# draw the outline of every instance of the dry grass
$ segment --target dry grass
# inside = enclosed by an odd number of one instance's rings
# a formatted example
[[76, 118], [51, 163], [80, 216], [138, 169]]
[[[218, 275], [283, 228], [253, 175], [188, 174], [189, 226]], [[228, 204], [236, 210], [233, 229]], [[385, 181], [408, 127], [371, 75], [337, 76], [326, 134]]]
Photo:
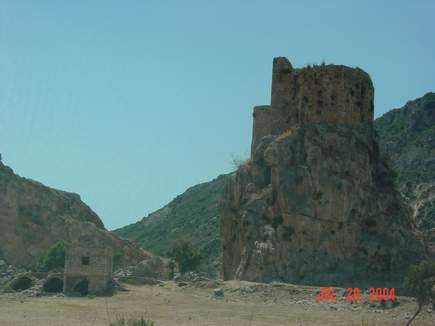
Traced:
[[[119, 293], [112, 297], [97, 297], [93, 299], [48, 296], [31, 298], [14, 294], [0, 295], [0, 325], [65, 326], [108, 326], [111, 320], [113, 326], [128, 326], [129, 317], [137, 322], [141, 316], [154, 322], [155, 326], [283, 326], [297, 325], [310, 326], [326, 325], [349, 326], [390, 326], [405, 325], [407, 321], [405, 315], [411, 315], [415, 310], [415, 301], [410, 298], [400, 297], [401, 304], [393, 309], [375, 309], [364, 303], [350, 304], [344, 300], [336, 303], [317, 302], [315, 298], [318, 288], [296, 286], [281, 284], [277, 286], [235, 281], [222, 283], [225, 294], [223, 299], [214, 299], [212, 288], [179, 287], [171, 281], [162, 286], [126, 286], [131, 291]], [[435, 324], [435, 314], [427, 311], [429, 307], [425, 308], [417, 318], [415, 325], [427, 326]], [[118, 324], [116, 316], [125, 316], [125, 321]], [[256, 292], [241, 292], [241, 289], [256, 288]]]
[[236, 169], [236, 170], [243, 166], [248, 166], [252, 163], [251, 158], [244, 158], [236, 157], [232, 157], [232, 162], [231, 162], [234, 169]]
[[292, 134], [292, 130], [290, 129], [287, 130], [281, 134], [276, 138], [276, 141], [281, 141], [286, 138], [290, 136]]

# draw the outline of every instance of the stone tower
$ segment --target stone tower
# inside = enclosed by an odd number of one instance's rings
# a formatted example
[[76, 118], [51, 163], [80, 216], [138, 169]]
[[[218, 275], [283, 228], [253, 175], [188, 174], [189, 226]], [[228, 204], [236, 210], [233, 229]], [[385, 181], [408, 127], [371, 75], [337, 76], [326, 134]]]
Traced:
[[326, 65], [314, 66], [296, 70], [285, 57], [277, 57], [273, 61], [271, 105], [254, 107], [253, 123], [252, 151], [254, 150], [259, 140], [268, 134], [279, 135], [293, 125], [320, 122], [326, 122], [356, 126], [364, 124], [371, 125], [373, 121], [374, 105], [373, 106], [374, 89], [369, 75], [360, 69], [355, 69], [340, 65]]

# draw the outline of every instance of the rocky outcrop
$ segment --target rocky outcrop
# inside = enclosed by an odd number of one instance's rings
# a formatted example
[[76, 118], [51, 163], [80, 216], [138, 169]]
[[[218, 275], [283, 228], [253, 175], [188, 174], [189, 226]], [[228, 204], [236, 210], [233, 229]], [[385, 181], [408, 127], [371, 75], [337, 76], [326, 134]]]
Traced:
[[57, 241], [62, 240], [69, 242], [75, 242], [112, 248], [115, 257], [119, 257], [121, 263], [129, 263], [142, 260], [149, 255], [131, 242], [119, 238], [105, 229], [101, 220], [94, 211], [80, 200], [79, 195], [58, 190], [47, 187], [38, 182], [20, 177], [0, 161], [0, 256], [7, 260], [10, 264], [28, 267], [34, 265], [42, 254]]
[[347, 284], [355, 286], [399, 285], [409, 264], [423, 256], [423, 247], [414, 235], [409, 214], [394, 186], [394, 176], [385, 158], [380, 154], [377, 137], [372, 127], [373, 115], [373, 90], [370, 78], [364, 71], [341, 66], [325, 65], [294, 70], [285, 58], [275, 58], [274, 63], [271, 106], [262, 108], [262, 121], [257, 120], [258, 108], [254, 113], [253, 145], [250, 162], [240, 167], [227, 184], [220, 205], [220, 227], [222, 246], [222, 275], [224, 279], [240, 279], [252, 281], [279, 281], [318, 284]]

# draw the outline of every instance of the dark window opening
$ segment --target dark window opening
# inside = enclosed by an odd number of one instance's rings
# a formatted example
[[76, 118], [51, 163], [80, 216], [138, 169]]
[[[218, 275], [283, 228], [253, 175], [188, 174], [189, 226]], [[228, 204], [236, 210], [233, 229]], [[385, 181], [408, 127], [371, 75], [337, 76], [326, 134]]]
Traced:
[[81, 260], [82, 265], [89, 265], [90, 263], [90, 257], [88, 256], [83, 256], [82, 255]]

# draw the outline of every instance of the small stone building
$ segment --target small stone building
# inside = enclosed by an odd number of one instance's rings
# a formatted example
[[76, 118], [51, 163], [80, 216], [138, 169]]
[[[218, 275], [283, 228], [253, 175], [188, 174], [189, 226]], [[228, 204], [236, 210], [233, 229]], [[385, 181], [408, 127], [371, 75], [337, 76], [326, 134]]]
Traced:
[[80, 293], [81, 295], [106, 293], [109, 289], [113, 266], [113, 255], [111, 250], [107, 248], [84, 247], [72, 245], [66, 247], [64, 278], [64, 293]]

